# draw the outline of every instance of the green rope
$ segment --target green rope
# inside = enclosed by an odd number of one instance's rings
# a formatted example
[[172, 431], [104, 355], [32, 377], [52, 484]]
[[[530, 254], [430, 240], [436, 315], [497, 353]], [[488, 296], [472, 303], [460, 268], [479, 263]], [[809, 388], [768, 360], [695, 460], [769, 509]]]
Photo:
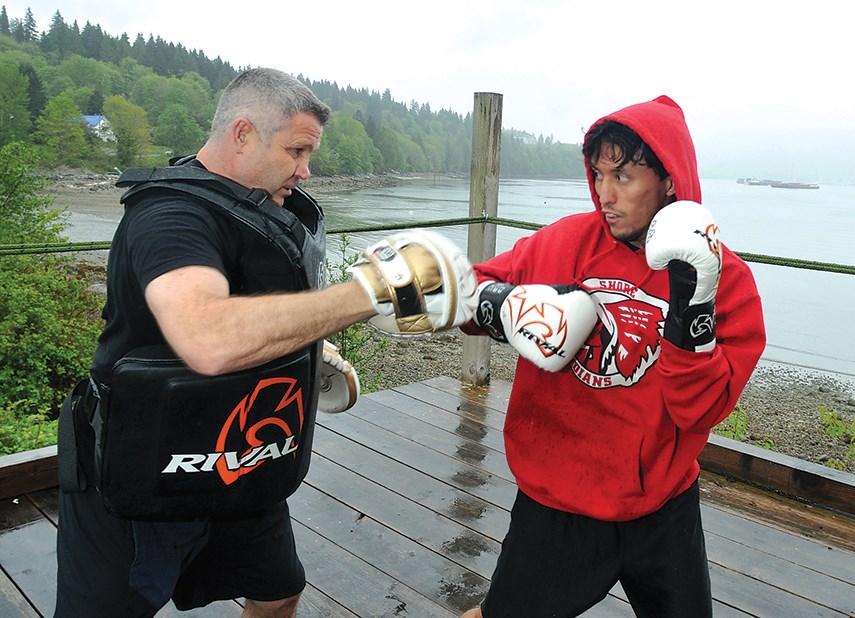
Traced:
[[54, 253], [72, 252], [98, 250], [105, 250], [109, 249], [111, 245], [111, 241], [93, 241], [89, 242], [75, 242], [53, 243], [6, 245], [0, 245], [0, 256], [33, 254]]
[[[420, 228], [478, 224], [490, 224], [535, 231], [541, 228], [543, 224], [485, 216], [378, 225], [374, 226], [344, 227], [329, 230], [327, 235], [336, 235], [346, 233], [360, 233]], [[93, 241], [91, 242], [77, 242], [0, 245], [0, 256], [107, 250], [111, 247], [111, 241]], [[844, 274], [855, 275], [855, 266], [849, 265], [742, 252], [735, 253], [745, 261], [786, 267]]]
[[366, 226], [346, 228], [336, 228], [328, 230], [327, 235], [335, 235], [345, 233], [358, 233], [407, 229], [433, 227], [444, 227], [485, 222], [484, 217], [471, 217], [467, 218], [449, 219], [414, 222], [408, 222], [397, 224], [387, 224], [372, 226]]
[[841, 264], [807, 260], [741, 252], [735, 252], [739, 257], [748, 262], [752, 262], [797, 268], [845, 274], [855, 274], [855, 266]]

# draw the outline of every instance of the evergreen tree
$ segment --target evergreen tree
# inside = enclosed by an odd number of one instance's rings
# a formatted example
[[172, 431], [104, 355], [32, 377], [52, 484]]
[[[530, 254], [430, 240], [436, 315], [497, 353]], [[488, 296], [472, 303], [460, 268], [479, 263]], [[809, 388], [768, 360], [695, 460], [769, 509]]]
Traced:
[[27, 78], [28, 82], [27, 89], [27, 110], [30, 114], [30, 121], [34, 126], [37, 118], [41, 116], [47, 102], [47, 96], [44, 85], [41, 78], [33, 65], [28, 62], [21, 65], [19, 69], [22, 75]]
[[100, 91], [94, 91], [84, 108], [82, 108], [86, 114], [97, 115], [103, 114], [104, 96]]
[[17, 18], [10, 19], [9, 29], [10, 27], [10, 34], [15, 41], [19, 43], [24, 42], [24, 32], [22, 20]]
[[127, 34], [123, 33], [118, 39], [114, 40], [108, 39], [102, 42], [101, 53], [101, 59], [114, 64], [120, 64], [126, 58], [131, 57], [131, 45]]
[[81, 51], [85, 57], [100, 60], [102, 59], [102, 42], [105, 37], [99, 25], [93, 25], [88, 20], [80, 34]]
[[6, 8], [4, 4], [0, 10], [0, 35], [11, 36], [11, 33], [9, 21]]
[[80, 29], [76, 19], [68, 29], [69, 38], [67, 51], [71, 54], [81, 54], [81, 46]]
[[58, 9], [54, 15], [48, 32], [42, 37], [41, 44], [42, 50], [47, 54], [54, 54], [61, 60], [71, 53], [71, 49], [78, 41], [72, 40], [73, 34], [63, 19]]
[[138, 33], [131, 47], [131, 55], [135, 60], [141, 64], [145, 64], [146, 43], [141, 33]]
[[38, 29], [31, 9], [28, 7], [22, 22], [22, 33], [24, 41], [34, 42], [38, 41]]

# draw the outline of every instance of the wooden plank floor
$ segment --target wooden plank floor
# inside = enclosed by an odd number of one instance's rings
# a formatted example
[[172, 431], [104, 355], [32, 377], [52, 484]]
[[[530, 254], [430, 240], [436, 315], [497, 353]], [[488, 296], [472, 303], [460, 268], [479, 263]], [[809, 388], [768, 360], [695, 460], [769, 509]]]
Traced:
[[[315, 439], [315, 452], [307, 481], [289, 501], [299, 550], [310, 583], [301, 600], [300, 617], [404, 616], [412, 618], [454, 617], [479, 602], [487, 589], [516, 490], [505, 460], [501, 431], [510, 385], [502, 381], [482, 389], [465, 389], [454, 379], [442, 377], [364, 396], [349, 413], [319, 416]], [[740, 488], [722, 478], [702, 476], [703, 514], [712, 578], [715, 615], [772, 617], [855, 616], [855, 520], [841, 515], [812, 513], [812, 521], [822, 521], [808, 535], [785, 529], [802, 505], [767, 498], [755, 490], [741, 501], [753, 507], [750, 516], [732, 506], [740, 501], [731, 499]], [[0, 617], [52, 616], [54, 604], [56, 500], [55, 489], [0, 501]], [[618, 586], [586, 616], [633, 616], [622, 590]], [[183, 615], [170, 605], [157, 616], [240, 616], [240, 600], [222, 602]]]

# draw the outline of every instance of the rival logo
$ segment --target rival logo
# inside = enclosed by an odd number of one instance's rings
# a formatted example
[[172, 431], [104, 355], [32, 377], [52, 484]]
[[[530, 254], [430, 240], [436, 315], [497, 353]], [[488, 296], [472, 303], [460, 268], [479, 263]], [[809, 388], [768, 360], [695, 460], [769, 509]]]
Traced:
[[556, 355], [562, 358], [566, 356], [566, 352], [558, 347], [552, 344], [538, 336], [524, 327], [521, 327], [517, 333], [533, 342], [544, 351], [544, 356], [552, 356]]
[[714, 331], [714, 324], [715, 320], [714, 315], [708, 314], [701, 314], [694, 319], [689, 328], [689, 333], [693, 339], [699, 339], [705, 335], [711, 335]]
[[294, 436], [289, 436], [282, 446], [274, 443], [257, 446], [241, 457], [236, 451], [222, 452], [215, 452], [204, 454], [171, 454], [171, 460], [161, 472], [165, 474], [173, 474], [181, 471], [190, 473], [199, 472], [211, 472], [222, 458], [228, 471], [235, 471], [241, 468], [252, 468], [267, 459], [275, 459], [296, 451], [299, 446], [294, 444]]
[[478, 323], [481, 325], [483, 329], [487, 330], [489, 335], [495, 339], [506, 342], [507, 340], [504, 334], [498, 330], [494, 324], [496, 319], [493, 303], [488, 300], [484, 300], [479, 304], [478, 311]]
[[[303, 396], [297, 379], [290, 377], [275, 377], [260, 380], [252, 392], [246, 395], [228, 415], [210, 452], [202, 453], [173, 453], [161, 473], [166, 474], [209, 472], [216, 471], [225, 485], [230, 485], [242, 476], [256, 470], [267, 461], [295, 453], [300, 448], [299, 439], [304, 421]], [[276, 437], [284, 435], [284, 441]]]

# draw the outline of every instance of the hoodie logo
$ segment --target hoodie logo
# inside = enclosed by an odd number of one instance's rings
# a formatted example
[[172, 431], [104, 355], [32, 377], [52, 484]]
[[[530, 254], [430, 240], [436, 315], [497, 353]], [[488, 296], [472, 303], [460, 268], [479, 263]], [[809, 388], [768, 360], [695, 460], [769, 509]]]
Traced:
[[597, 326], [571, 363], [571, 369], [578, 379], [592, 388], [609, 388], [619, 386], [630, 386], [638, 382], [659, 357], [661, 347], [659, 342], [668, 305], [666, 301], [649, 294], [625, 280], [590, 278], [583, 283], [591, 292], [597, 302], [599, 320]]

